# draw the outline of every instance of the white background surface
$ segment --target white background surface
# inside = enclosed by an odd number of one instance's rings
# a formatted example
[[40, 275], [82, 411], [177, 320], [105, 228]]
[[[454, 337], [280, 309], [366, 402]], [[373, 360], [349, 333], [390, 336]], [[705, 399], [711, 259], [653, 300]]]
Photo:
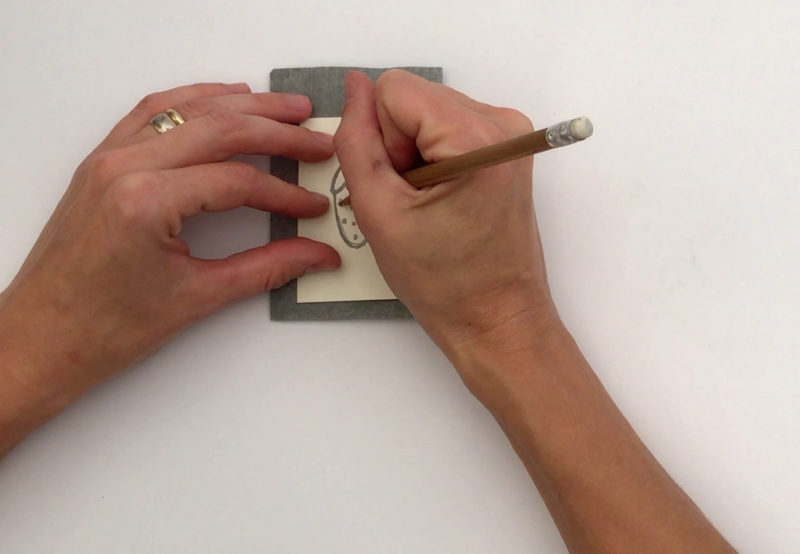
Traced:
[[[269, 68], [311, 65], [443, 65], [447, 83], [485, 101], [518, 107], [540, 126], [584, 113], [594, 120], [597, 134], [588, 142], [540, 157], [535, 170], [537, 207], [553, 291], [562, 315], [613, 396], [664, 465], [730, 539], [744, 552], [800, 551], [800, 374], [797, 332], [800, 327], [800, 141], [797, 136], [800, 71], [800, 4], [794, 1], [645, 3], [632, 1], [402, 2], [45, 1], [3, 3], [0, 23], [0, 241], [0, 284], [9, 283], [64, 189], [75, 166], [129, 108], [147, 92], [199, 80], [245, 81], [264, 91]], [[491, 417], [471, 398], [445, 360], [413, 322], [270, 323], [266, 296], [236, 305], [192, 328], [154, 357], [85, 397], [0, 462], [0, 550], [4, 553], [73, 552], [561, 552], [565, 549], [538, 495]], [[197, 219], [186, 232], [196, 254], [223, 255], [264, 241], [268, 219], [251, 210]]]

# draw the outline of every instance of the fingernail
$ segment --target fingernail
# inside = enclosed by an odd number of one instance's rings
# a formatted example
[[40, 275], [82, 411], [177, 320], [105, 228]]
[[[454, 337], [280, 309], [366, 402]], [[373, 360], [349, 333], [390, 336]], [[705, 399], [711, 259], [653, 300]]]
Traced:
[[321, 144], [327, 149], [332, 151], [334, 147], [333, 146], [333, 137], [329, 134], [321, 132], [311, 131], [316, 140]]
[[298, 95], [293, 94], [289, 95], [286, 95], [286, 100], [288, 105], [295, 110], [303, 112], [307, 111], [310, 106], [310, 101], [308, 97], [304, 95]]
[[233, 91], [236, 92], [241, 92], [245, 93], [250, 92], [250, 88], [248, 84], [244, 82], [236, 83], [226, 85]]
[[356, 94], [358, 86], [358, 79], [357, 72], [351, 71], [346, 74], [345, 79], [345, 100], [348, 101]]
[[329, 200], [327, 196], [319, 193], [313, 192], [311, 192], [312, 198], [319, 204], [326, 207], [329, 205]]

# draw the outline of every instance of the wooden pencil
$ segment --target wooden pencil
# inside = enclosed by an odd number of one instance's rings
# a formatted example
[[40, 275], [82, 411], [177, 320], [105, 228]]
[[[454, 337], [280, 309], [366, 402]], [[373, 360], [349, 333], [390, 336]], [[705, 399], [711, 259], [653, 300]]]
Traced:
[[[584, 140], [593, 134], [592, 122], [587, 117], [579, 117], [500, 143], [481, 148], [464, 154], [409, 170], [401, 175], [408, 183], [417, 188], [427, 187], [442, 183], [475, 171], [538, 153]], [[350, 205], [349, 195], [339, 202], [339, 206]]]

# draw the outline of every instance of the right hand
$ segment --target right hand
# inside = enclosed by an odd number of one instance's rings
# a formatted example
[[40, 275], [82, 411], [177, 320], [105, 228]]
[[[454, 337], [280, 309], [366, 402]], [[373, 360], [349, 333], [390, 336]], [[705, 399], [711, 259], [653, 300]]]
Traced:
[[497, 419], [536, 483], [570, 551], [642, 552], [655, 545], [663, 552], [735, 552], [654, 459], [607, 394], [558, 317], [550, 296], [532, 202], [532, 160], [529, 156], [422, 190], [415, 189], [398, 175], [420, 156], [429, 163], [529, 132], [531, 123], [518, 112], [480, 104], [450, 89], [400, 71], [385, 72], [375, 87], [364, 75], [352, 73], [347, 76], [347, 104], [334, 143], [348, 185], [355, 215], [388, 284], [452, 361], [466, 385]]
[[416, 190], [398, 175], [420, 158], [431, 163], [533, 131], [530, 121], [518, 111], [481, 104], [449, 88], [397, 69], [384, 73], [375, 85], [362, 73], [350, 72], [346, 78], [346, 105], [334, 143], [347, 183], [355, 215], [387, 283], [429, 334], [452, 359], [457, 343], [473, 340], [477, 335], [500, 334], [508, 321], [523, 316], [545, 325], [557, 319], [549, 292], [532, 199], [532, 156], [485, 169], [425, 190]]

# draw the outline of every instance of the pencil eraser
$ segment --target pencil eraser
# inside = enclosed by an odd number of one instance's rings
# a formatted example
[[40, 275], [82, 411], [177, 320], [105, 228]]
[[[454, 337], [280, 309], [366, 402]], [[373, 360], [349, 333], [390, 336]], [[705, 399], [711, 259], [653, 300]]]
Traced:
[[570, 123], [570, 134], [577, 140], [584, 140], [590, 137], [593, 133], [593, 126], [590, 120], [586, 116], [573, 119]]

